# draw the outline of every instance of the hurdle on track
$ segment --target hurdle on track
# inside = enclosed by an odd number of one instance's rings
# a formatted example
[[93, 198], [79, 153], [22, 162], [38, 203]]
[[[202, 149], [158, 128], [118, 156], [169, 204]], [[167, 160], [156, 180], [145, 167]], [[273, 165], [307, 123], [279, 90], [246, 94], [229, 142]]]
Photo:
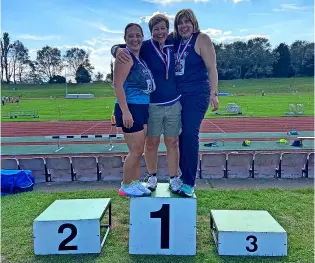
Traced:
[[122, 140], [124, 139], [124, 135], [122, 134], [99, 134], [95, 135], [61, 135], [45, 136], [45, 138], [50, 139], [57, 139], [57, 150], [54, 151], [57, 152], [63, 149], [64, 147], [61, 146], [61, 142], [60, 139], [81, 139], [96, 138], [94, 139], [100, 138], [104, 138], [108, 140], [109, 140], [110, 146], [109, 150], [107, 151], [110, 151], [115, 147], [112, 140], [115, 139]]

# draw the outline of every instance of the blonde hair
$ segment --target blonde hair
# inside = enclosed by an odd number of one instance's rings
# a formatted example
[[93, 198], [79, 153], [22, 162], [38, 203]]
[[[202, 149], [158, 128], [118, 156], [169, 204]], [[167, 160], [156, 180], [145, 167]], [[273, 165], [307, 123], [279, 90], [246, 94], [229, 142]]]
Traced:
[[177, 38], [179, 37], [178, 27], [179, 21], [184, 15], [193, 25], [194, 31], [195, 32], [193, 33], [201, 31], [200, 30], [198, 22], [196, 17], [194, 13], [191, 9], [182, 9], [176, 14], [174, 24], [174, 37]]
[[159, 14], [155, 15], [150, 19], [149, 24], [149, 28], [152, 35], [152, 33], [153, 27], [159, 23], [163, 21], [167, 24], [166, 25], [167, 29], [169, 29], [169, 19], [163, 14]]

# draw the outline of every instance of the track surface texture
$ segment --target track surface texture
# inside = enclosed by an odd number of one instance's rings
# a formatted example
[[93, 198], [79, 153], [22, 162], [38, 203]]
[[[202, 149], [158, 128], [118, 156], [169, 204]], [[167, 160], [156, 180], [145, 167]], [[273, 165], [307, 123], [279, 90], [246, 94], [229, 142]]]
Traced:
[[[10, 122], [1, 124], [1, 137], [13, 137], [36, 136], [69, 135], [84, 135], [107, 134], [112, 134], [121, 133], [120, 129], [112, 126], [110, 121], [63, 121], [59, 122]], [[232, 118], [210, 119], [204, 119], [202, 123], [200, 132], [205, 133], [253, 132], [287, 132], [291, 130], [304, 131], [314, 131], [314, 117], [279, 117], [277, 118]]]

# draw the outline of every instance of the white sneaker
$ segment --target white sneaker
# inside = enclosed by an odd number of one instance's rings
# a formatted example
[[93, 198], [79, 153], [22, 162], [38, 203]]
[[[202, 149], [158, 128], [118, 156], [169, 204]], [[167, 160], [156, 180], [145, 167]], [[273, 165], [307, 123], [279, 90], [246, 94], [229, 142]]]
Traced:
[[138, 189], [142, 192], [143, 192], [144, 197], [145, 196], [149, 196], [151, 195], [151, 191], [147, 188], [140, 182], [139, 181], [135, 184]]
[[157, 177], [155, 176], [150, 175], [149, 174], [148, 179], [146, 183], [146, 188], [147, 188], [151, 191], [155, 191], [157, 186]]
[[118, 194], [122, 196], [135, 197], [140, 197], [144, 195], [144, 193], [138, 189], [137, 184], [133, 182], [128, 185], [129, 186], [122, 187], [118, 190]]
[[178, 193], [181, 188], [183, 183], [181, 179], [179, 178], [181, 177], [176, 176], [175, 177], [171, 177], [169, 181], [169, 189], [174, 193]]

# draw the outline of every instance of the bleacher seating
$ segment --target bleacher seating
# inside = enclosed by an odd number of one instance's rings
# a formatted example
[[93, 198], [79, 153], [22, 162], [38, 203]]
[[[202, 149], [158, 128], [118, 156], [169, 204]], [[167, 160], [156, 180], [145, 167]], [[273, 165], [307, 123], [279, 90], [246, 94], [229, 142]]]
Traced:
[[9, 158], [11, 159], [1, 159], [1, 169], [14, 170], [18, 170], [19, 168], [17, 167], [19, 167], [17, 159], [13, 158]]
[[205, 153], [207, 154], [202, 154], [201, 161], [201, 178], [203, 179], [218, 178], [222, 178], [226, 177], [226, 171], [227, 155], [224, 153], [209, 153], [211, 154]]
[[123, 176], [123, 161], [121, 156], [102, 156], [98, 157], [98, 162], [99, 170], [101, 174], [101, 180], [107, 181], [116, 180], [121, 180]]
[[254, 156], [254, 163], [253, 168], [254, 166], [254, 171], [253, 177], [256, 178], [275, 178], [277, 177], [277, 173], [276, 173], [279, 167], [280, 159], [280, 153], [256, 153]]
[[227, 168], [227, 178], [248, 178], [252, 177], [253, 153], [230, 153], [229, 155], [228, 153]]
[[[237, 153], [233, 152], [228, 154], [217, 152], [219, 153], [204, 153], [200, 156], [200, 160], [196, 177], [199, 178], [199, 173], [202, 179], [225, 178], [300, 178], [305, 177], [314, 178], [314, 153], [291, 153], [287, 152], [280, 155], [280, 153], [257, 153], [253, 155], [252, 153]], [[1, 158], [1, 168], [14, 170], [19, 169], [32, 170], [36, 183], [45, 182], [90, 181], [104, 180], [105, 181], [114, 181], [121, 180], [123, 175], [123, 163], [126, 156], [87, 156], [57, 157], [43, 157], [25, 158]], [[159, 179], [167, 179], [169, 175], [166, 155], [158, 155], [158, 175]], [[147, 170], [144, 156], [141, 156], [141, 179], [143, 179]]]
[[98, 168], [97, 159], [96, 157], [92, 156], [73, 156], [72, 159], [73, 170], [76, 182], [77, 181], [95, 181], [100, 179], [100, 173]]
[[31, 170], [35, 180], [35, 183], [46, 182], [47, 180], [47, 173], [45, 159], [40, 157], [35, 157], [37, 158], [19, 158], [18, 160], [20, 169], [23, 170]]
[[47, 158], [46, 159], [46, 163], [48, 175], [48, 181], [57, 182], [61, 182], [72, 181], [73, 175], [74, 175], [72, 170], [71, 159], [68, 157], [49, 157]]
[[281, 156], [281, 166], [280, 177], [283, 178], [299, 178], [303, 177], [305, 166], [307, 159], [308, 154], [306, 153], [283, 153]]
[[314, 178], [314, 153], [315, 152], [311, 153], [308, 155], [308, 159], [306, 168], [307, 170], [306, 169], [307, 177], [310, 178]]

